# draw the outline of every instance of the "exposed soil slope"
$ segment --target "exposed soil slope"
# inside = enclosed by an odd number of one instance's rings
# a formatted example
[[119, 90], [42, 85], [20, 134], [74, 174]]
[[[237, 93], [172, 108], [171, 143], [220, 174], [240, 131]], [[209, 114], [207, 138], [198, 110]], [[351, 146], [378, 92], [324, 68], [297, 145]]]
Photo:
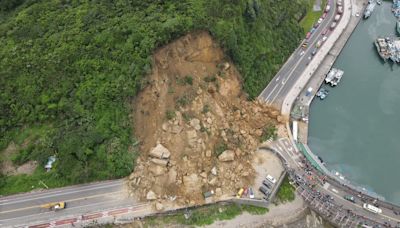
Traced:
[[246, 96], [241, 89], [240, 75], [235, 67], [224, 55], [222, 49], [218, 47], [207, 32], [195, 32], [182, 37], [158, 50], [154, 55], [152, 73], [148, 77], [148, 85], [137, 97], [133, 105], [134, 109], [135, 135], [139, 138], [141, 154], [137, 161], [137, 165], [130, 177], [130, 185], [132, 193], [144, 200], [156, 200], [169, 199], [181, 205], [204, 203], [202, 192], [213, 190], [218, 198], [234, 195], [238, 188], [250, 185], [254, 180], [254, 170], [251, 163], [252, 155], [258, 144], [264, 128], [269, 124], [277, 125], [284, 122], [277, 111], [260, 103], [247, 101]]

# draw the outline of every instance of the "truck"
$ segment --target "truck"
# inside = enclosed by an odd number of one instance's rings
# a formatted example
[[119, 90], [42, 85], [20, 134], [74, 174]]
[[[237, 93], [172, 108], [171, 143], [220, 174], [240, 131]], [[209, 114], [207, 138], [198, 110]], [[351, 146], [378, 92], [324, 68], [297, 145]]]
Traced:
[[344, 198], [345, 199], [353, 203], [355, 203], [355, 198], [351, 195], [345, 195]]
[[41, 208], [43, 208], [55, 211], [61, 210], [66, 208], [66, 202], [62, 201], [63, 202], [53, 202], [41, 205]]

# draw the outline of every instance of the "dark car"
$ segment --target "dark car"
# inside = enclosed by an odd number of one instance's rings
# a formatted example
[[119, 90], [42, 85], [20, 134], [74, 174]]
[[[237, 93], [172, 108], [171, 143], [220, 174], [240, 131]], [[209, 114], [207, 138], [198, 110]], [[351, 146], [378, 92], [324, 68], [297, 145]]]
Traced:
[[268, 190], [269, 189], [264, 186], [262, 186], [259, 188], [260, 192], [262, 192], [265, 196], [266, 194], [266, 196], [270, 194], [270, 191]]
[[312, 51], [311, 55], [312, 54], [313, 57], [317, 52], [317, 48], [316, 48]]
[[266, 180], [264, 180], [263, 183], [263, 185], [270, 189], [272, 188], [272, 186], [271, 182], [270, 182]]
[[355, 203], [355, 198], [353, 196], [349, 195], [345, 195], [344, 198], [345, 199], [353, 203]]

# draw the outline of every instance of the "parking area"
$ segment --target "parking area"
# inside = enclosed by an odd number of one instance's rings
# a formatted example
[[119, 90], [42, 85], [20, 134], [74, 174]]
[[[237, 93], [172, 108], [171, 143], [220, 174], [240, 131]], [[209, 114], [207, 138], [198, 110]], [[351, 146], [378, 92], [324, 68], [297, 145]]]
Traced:
[[[256, 172], [256, 176], [255, 181], [253, 185], [254, 194], [256, 199], [263, 199], [264, 194], [259, 191], [259, 189], [263, 184], [263, 180], [264, 182], [269, 174], [272, 177], [277, 181], [284, 171], [283, 166], [279, 158], [274, 154], [265, 150], [261, 150], [256, 152], [254, 157], [253, 166]], [[266, 181], [273, 188], [277, 184], [272, 184], [271, 181]]]

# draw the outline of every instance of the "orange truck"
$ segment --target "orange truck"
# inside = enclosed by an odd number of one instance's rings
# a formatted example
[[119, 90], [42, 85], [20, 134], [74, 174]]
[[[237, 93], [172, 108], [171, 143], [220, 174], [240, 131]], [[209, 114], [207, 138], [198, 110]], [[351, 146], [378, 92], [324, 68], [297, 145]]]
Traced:
[[41, 208], [43, 208], [56, 211], [61, 210], [66, 208], [66, 203], [64, 202], [51, 202], [53, 203], [49, 203], [41, 205]]

